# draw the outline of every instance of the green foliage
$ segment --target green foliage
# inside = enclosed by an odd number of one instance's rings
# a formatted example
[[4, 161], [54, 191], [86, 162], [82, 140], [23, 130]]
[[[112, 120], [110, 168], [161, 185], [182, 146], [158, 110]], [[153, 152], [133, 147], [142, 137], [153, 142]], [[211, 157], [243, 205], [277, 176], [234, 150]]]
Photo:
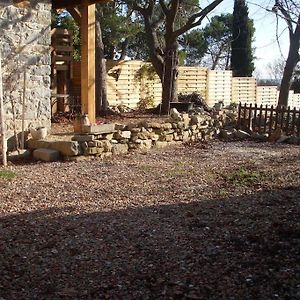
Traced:
[[222, 14], [217, 16], [212, 17], [211, 21], [202, 29], [196, 29], [191, 31], [185, 35], [182, 44], [186, 52], [186, 61], [187, 65], [194, 65], [203, 64], [212, 69], [218, 68], [227, 69], [229, 64], [229, 59], [231, 47], [232, 33], [232, 14]]
[[141, 34], [143, 31], [143, 26], [138, 18], [134, 17], [131, 10], [129, 10], [128, 6], [123, 3], [119, 1], [116, 1], [112, 3], [101, 4], [97, 4], [97, 15], [100, 19], [101, 27], [102, 31], [105, 55], [109, 59], [114, 59], [116, 54], [122, 55], [121, 54], [122, 51], [127, 51], [130, 46], [132, 54], [134, 51], [139, 52], [139, 50], [135, 47], [145, 45], [145, 41], [143, 41], [143, 34]]
[[224, 176], [224, 178], [228, 183], [239, 186], [250, 186], [254, 184], [258, 184], [260, 182], [264, 179], [264, 175], [262, 173], [248, 169], [244, 167], [240, 167], [240, 168], [227, 175]]
[[144, 80], [144, 79], [152, 81], [155, 79], [156, 73], [155, 69], [152, 64], [144, 64], [136, 73], [134, 77], [135, 80], [138, 81]]
[[183, 44], [186, 55], [186, 61], [187, 65], [195, 65], [200, 64], [200, 63], [208, 48], [208, 44], [204, 37], [204, 33], [202, 29], [195, 29], [185, 35], [183, 39]]
[[136, 82], [140, 82], [141, 86], [141, 94], [143, 95], [137, 105], [137, 109], [140, 111], [145, 111], [147, 108], [154, 107], [153, 82], [154, 83], [155, 78], [157, 75], [155, 70], [152, 64], [145, 64], [137, 71], [134, 77], [134, 78]]
[[250, 20], [248, 16], [248, 8], [246, 4], [245, 0], [235, 0], [233, 16], [233, 25], [232, 29], [233, 37], [232, 46], [231, 67], [233, 71], [233, 75], [237, 77], [251, 77], [254, 69], [252, 42], [255, 29], [254, 30], [253, 20]]
[[15, 178], [16, 177], [16, 173], [13, 172], [8, 170], [0, 170], [0, 179], [11, 180]]

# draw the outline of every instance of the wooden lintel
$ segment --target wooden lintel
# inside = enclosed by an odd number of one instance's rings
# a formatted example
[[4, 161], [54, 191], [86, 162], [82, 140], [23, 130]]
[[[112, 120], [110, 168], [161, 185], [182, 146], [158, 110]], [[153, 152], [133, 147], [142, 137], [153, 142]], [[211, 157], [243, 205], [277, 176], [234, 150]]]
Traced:
[[95, 4], [89, 5], [89, 0], [83, 0], [83, 4], [81, 7], [81, 24], [80, 28], [81, 34], [81, 97], [82, 113], [88, 114], [91, 123], [95, 123], [95, 61], [95, 13], [96, 9]]
[[89, 1], [83, 0], [71, 0], [73, 1], [67, 0], [52, 0], [52, 8], [55, 9], [67, 8], [76, 6], [81, 5], [85, 2], [88, 2], [88, 4], [102, 3], [111, 2], [111, 0], [87, 0]]
[[77, 8], [79, 7], [70, 7], [67, 9], [68, 11], [74, 19], [78, 26], [79, 25], [80, 27], [81, 21], [81, 13], [79, 9]]

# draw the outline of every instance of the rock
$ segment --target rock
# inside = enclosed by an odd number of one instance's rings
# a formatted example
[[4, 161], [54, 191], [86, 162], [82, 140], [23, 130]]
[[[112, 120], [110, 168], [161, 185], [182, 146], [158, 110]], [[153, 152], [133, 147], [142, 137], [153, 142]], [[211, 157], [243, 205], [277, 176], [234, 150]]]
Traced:
[[10, 161], [21, 160], [25, 160], [30, 158], [31, 156], [31, 151], [26, 149], [20, 149], [22, 150], [17, 150], [9, 153], [7, 159]]
[[59, 151], [62, 155], [67, 156], [76, 156], [81, 154], [81, 149], [79, 143], [74, 141], [54, 141], [56, 142], [51, 142], [50, 147], [52, 149]]
[[149, 138], [153, 141], [158, 141], [159, 139], [159, 135], [154, 133], [153, 131], [152, 134], [151, 132]]
[[161, 129], [166, 130], [171, 130], [172, 128], [172, 124], [170, 123], [165, 123], [161, 124]]
[[290, 136], [287, 142], [290, 144], [299, 145], [300, 145], [300, 137], [294, 136], [295, 135], [291, 136]]
[[174, 137], [173, 134], [171, 135], [166, 135], [165, 137], [165, 141], [169, 142], [173, 141]]
[[278, 140], [280, 139], [283, 134], [283, 132], [280, 128], [276, 128], [274, 132], [270, 134], [269, 141], [269, 142], [274, 143]]
[[127, 126], [125, 128], [125, 130], [133, 131], [131, 130], [136, 129], [138, 128], [138, 125], [133, 123], [131, 123], [127, 124]]
[[112, 151], [113, 155], [118, 155], [127, 153], [129, 148], [128, 145], [129, 144], [113, 144], [112, 147]]
[[185, 112], [182, 116], [183, 124], [184, 124], [184, 128], [188, 128], [189, 125], [191, 120], [188, 114], [186, 113]]
[[257, 141], [266, 142], [268, 139], [268, 135], [266, 134], [262, 134], [255, 132], [254, 131], [251, 135], [251, 138]]
[[168, 146], [168, 142], [164, 141], [157, 141], [154, 143], [154, 147], [158, 149], [160, 149], [164, 148]]
[[194, 115], [191, 117], [190, 124], [191, 125], [198, 125], [202, 124], [202, 121], [203, 123], [206, 119], [200, 115]]
[[147, 151], [151, 149], [152, 147], [152, 140], [142, 140], [140, 144], [139, 143], [137, 149], [144, 151], [146, 150]]
[[89, 147], [85, 149], [84, 154], [85, 155], [94, 155], [98, 154], [98, 148], [96, 147]]
[[284, 135], [280, 137], [276, 142], [277, 143], [283, 143], [288, 142], [288, 141], [290, 138], [290, 136], [289, 136]]
[[246, 132], [241, 130], [236, 130], [238, 131], [235, 131], [233, 135], [234, 135], [235, 138], [242, 140], [249, 138], [251, 136], [250, 134]]
[[177, 121], [182, 121], [182, 117], [181, 115], [176, 108], [172, 108], [171, 110], [170, 108], [170, 116], [172, 120]]
[[102, 147], [102, 141], [96, 140], [94, 141], [88, 142], [88, 147]]
[[104, 134], [111, 133], [115, 132], [115, 124], [111, 123], [113, 124], [109, 124], [93, 125], [82, 125], [82, 131], [83, 133], [96, 134]]
[[33, 151], [33, 157], [37, 160], [39, 160], [47, 162], [51, 162], [60, 160], [60, 155], [59, 151], [57, 151], [52, 149], [40, 148], [42, 149], [37, 149]]
[[147, 124], [149, 128], [158, 129], [162, 128], [161, 127], [161, 123], [155, 122], [148, 122], [148, 124]]
[[234, 138], [234, 132], [236, 131], [232, 130], [228, 130], [222, 129], [220, 131], [219, 137], [220, 135], [220, 138], [227, 140], [232, 140], [230, 139]]
[[182, 136], [183, 143], [184, 142], [186, 142], [190, 140], [189, 135], [189, 131], [183, 131]]
[[29, 140], [28, 141], [28, 148], [32, 150], [40, 148], [50, 148], [50, 146], [51, 142], [46, 141], [42, 140], [37, 140], [31, 139]]
[[118, 132], [114, 133], [114, 137], [116, 140], [129, 139], [130, 139], [131, 135], [131, 131], [119, 131], [121, 130], [117, 131]]
[[110, 141], [114, 138], [114, 134], [112, 133], [107, 133], [109, 134], [104, 134], [103, 137], [105, 139], [109, 141]]
[[110, 141], [107, 140], [103, 140], [102, 143], [102, 147], [104, 148], [104, 152], [111, 152], [112, 150], [112, 143], [111, 145]]
[[125, 130], [126, 126], [127, 125], [121, 124], [115, 124], [115, 130], [120, 131], [118, 130], [122, 131]]
[[137, 134], [137, 138], [142, 140], [146, 140], [150, 137], [150, 133], [146, 131], [142, 132], [140, 132]]
[[86, 142], [93, 141], [95, 137], [94, 135], [85, 135], [75, 134], [72, 138], [73, 141], [84, 142]]

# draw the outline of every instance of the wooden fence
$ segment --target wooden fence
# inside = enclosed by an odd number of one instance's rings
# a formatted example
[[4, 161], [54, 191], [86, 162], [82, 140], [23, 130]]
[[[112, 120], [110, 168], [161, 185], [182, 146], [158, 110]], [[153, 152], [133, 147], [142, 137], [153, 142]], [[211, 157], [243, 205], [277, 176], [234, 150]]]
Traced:
[[[250, 77], [232, 77], [232, 71], [209, 70], [201, 67], [192, 67], [180, 66], [178, 80], [177, 84], [179, 93], [187, 94], [195, 92], [201, 94], [210, 107], [222, 100], [226, 106], [232, 103], [245, 103], [255, 105], [276, 105], [278, 100], [278, 91], [276, 86], [257, 86], [256, 78]], [[107, 73], [108, 100], [110, 105], [125, 105], [132, 108], [136, 108], [139, 102], [146, 98], [151, 98], [154, 105], [158, 105], [161, 101], [162, 86], [159, 77], [156, 75], [150, 77], [138, 78], [137, 74], [143, 66], [151, 64], [140, 61], [123, 61], [119, 62], [113, 61], [107, 61]], [[80, 63], [73, 63], [73, 77], [71, 81], [71, 95], [80, 97]], [[300, 94], [295, 94], [291, 91], [289, 97], [289, 105], [300, 109]]]
[[262, 105], [258, 106], [257, 104], [253, 105], [244, 104], [240, 103], [238, 109], [238, 127], [243, 129], [250, 130], [254, 132], [263, 133], [268, 133], [270, 134], [279, 128], [287, 135], [295, 135], [300, 136], [300, 110], [295, 108], [291, 109], [290, 107], [286, 108], [282, 106], [274, 106]]

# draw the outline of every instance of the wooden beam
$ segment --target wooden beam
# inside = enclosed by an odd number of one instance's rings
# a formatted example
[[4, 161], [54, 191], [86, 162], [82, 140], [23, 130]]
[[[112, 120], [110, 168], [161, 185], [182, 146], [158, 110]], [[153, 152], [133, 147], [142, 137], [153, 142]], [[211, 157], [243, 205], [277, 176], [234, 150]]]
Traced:
[[81, 24], [80, 28], [81, 32], [81, 97], [82, 113], [88, 114], [91, 123], [95, 123], [95, 61], [95, 11], [96, 9], [95, 4], [89, 5], [89, 0], [83, 0], [83, 4], [81, 7]]
[[54, 9], [67, 8], [76, 6], [81, 5], [85, 2], [88, 2], [88, 4], [102, 3], [111, 2], [110, 0], [87, 0], [89, 1], [83, 0], [52, 0], [52, 8]]
[[75, 20], [76, 24], [80, 26], [81, 22], [81, 14], [80, 10], [76, 7], [71, 7], [67, 9], [69, 13], [70, 13], [74, 20]]

